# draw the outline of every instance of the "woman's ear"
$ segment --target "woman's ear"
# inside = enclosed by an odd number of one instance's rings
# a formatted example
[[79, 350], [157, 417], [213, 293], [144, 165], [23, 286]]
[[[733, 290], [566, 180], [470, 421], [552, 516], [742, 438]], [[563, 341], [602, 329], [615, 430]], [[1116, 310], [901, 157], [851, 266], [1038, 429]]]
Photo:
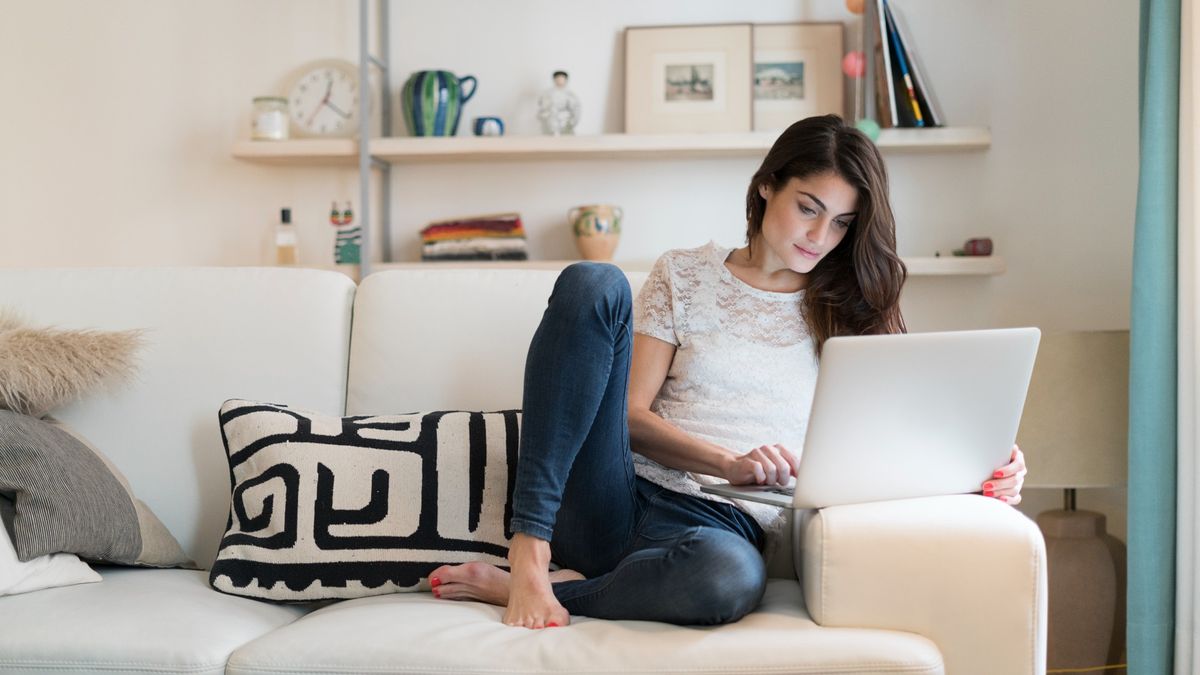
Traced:
[[761, 197], [765, 200], [769, 200], [773, 191], [767, 183], [761, 183], [758, 188], [758, 191]]

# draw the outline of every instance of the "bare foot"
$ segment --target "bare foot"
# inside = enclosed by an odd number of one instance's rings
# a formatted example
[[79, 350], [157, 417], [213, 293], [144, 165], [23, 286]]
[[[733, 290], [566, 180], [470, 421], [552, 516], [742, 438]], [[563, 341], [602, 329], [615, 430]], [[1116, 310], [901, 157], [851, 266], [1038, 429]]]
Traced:
[[508, 625], [538, 628], [569, 625], [569, 614], [554, 597], [551, 587], [552, 582], [583, 579], [582, 575], [571, 570], [560, 570], [549, 574], [549, 544], [545, 541], [519, 533], [514, 538], [509, 553], [511, 574], [489, 564], [476, 562], [438, 568], [431, 573], [430, 578], [435, 597], [450, 599], [472, 599], [506, 607], [503, 622]]
[[[507, 606], [509, 599], [510, 573], [491, 564], [479, 562], [470, 562], [458, 565], [447, 565], [434, 570], [430, 577], [434, 595], [440, 599], [480, 601], [499, 606]], [[585, 579], [583, 575], [573, 570], [564, 569], [548, 573], [550, 583]]]
[[550, 558], [549, 542], [518, 532], [514, 537], [509, 549], [508, 557], [511, 569], [509, 585], [509, 599], [502, 621], [508, 625], [539, 629], [548, 626], [567, 626], [570, 620], [569, 614], [556, 599], [552, 592], [548, 569]]

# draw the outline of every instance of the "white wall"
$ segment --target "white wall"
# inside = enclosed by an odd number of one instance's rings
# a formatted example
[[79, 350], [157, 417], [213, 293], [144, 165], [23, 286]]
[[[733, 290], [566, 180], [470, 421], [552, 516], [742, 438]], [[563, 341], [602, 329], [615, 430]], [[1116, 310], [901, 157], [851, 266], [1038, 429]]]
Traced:
[[[348, 169], [271, 167], [232, 160], [230, 142], [247, 135], [251, 97], [279, 92], [288, 73], [309, 59], [357, 57], [357, 3], [322, 0], [213, 0], [202, 4], [148, 0], [5, 0], [0, 39], [0, 265], [248, 265], [268, 262], [270, 229], [280, 206], [292, 206], [300, 230], [302, 262], [329, 261], [334, 232], [325, 222], [330, 199], [358, 199], [357, 172]], [[903, 298], [910, 328], [920, 330], [1033, 324], [1046, 329], [1127, 327], [1136, 182], [1137, 4], [1123, 0], [899, 1], [948, 122], [991, 127], [994, 145], [982, 154], [888, 155], [902, 255], [948, 252], [970, 236], [991, 236], [1010, 266], [1007, 274], [995, 278], [913, 279]], [[415, 69], [442, 68], [479, 77], [478, 95], [466, 105], [462, 133], [473, 115], [503, 116], [512, 134], [536, 132], [532, 101], [556, 69], [567, 70], [584, 106], [580, 134], [622, 130], [622, 28], [627, 25], [853, 19], [840, 0], [670, 1], [615, 0], [599, 3], [540, 0], [414, 2], [392, 1], [393, 90]], [[617, 259], [649, 260], [665, 249], [716, 240], [732, 245], [742, 242], [744, 187], [758, 162], [746, 159], [684, 161], [504, 162], [399, 166], [394, 169], [394, 257], [416, 259], [418, 230], [432, 218], [515, 209], [524, 215], [534, 258], [562, 258], [576, 255], [563, 215], [572, 204], [602, 201], [621, 204], [628, 215]], [[1113, 532], [1124, 538], [1124, 490], [1096, 490], [1080, 495], [1081, 506], [1106, 512]], [[1029, 491], [1027, 513], [1058, 505], [1058, 493]]]

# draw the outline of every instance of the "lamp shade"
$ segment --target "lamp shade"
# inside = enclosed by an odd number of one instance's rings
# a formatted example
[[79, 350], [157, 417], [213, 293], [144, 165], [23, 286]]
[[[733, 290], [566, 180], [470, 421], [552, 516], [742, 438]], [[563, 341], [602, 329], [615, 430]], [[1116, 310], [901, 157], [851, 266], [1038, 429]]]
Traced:
[[1127, 462], [1129, 331], [1092, 331], [1085, 332], [1046, 333], [1042, 336], [1017, 437], [1027, 465], [1026, 487], [1062, 488], [1110, 487], [1125, 484]]

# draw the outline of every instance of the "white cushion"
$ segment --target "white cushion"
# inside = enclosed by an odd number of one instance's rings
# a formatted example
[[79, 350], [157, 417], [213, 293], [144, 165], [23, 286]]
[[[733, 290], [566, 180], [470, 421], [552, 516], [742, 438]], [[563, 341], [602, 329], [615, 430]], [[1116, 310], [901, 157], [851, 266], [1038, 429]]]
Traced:
[[55, 671], [94, 672], [148, 672], [224, 673], [227, 657], [239, 646], [291, 622], [307, 611], [308, 607], [275, 605], [221, 594], [208, 587], [205, 572], [191, 570], [115, 568], [103, 568], [103, 582], [0, 598], [0, 612], [6, 619], [0, 634], [0, 670], [7, 674]]
[[204, 567], [212, 561], [228, 516], [229, 474], [216, 414], [223, 401], [237, 397], [284, 402], [338, 415], [343, 412], [351, 308], [355, 285], [337, 272], [279, 268], [78, 268], [0, 270], [0, 306], [15, 308], [32, 324], [66, 328], [147, 329], [145, 346], [137, 355], [139, 366], [131, 385], [94, 393], [54, 413], [102, 451], [127, 476], [133, 491], [165, 524], [191, 558]]
[[[347, 415], [411, 412], [422, 410], [495, 410], [520, 408], [525, 364], [529, 344], [545, 309], [559, 271], [498, 269], [389, 270], [365, 277], [356, 295], [347, 402]], [[627, 273], [635, 296], [647, 274]]]
[[25, 562], [20, 561], [4, 524], [0, 522], [0, 596], [31, 592], [49, 588], [85, 583], [99, 582], [102, 577], [72, 553], [57, 553], [40, 556]]
[[653, 622], [595, 620], [573, 616], [571, 626], [539, 630], [503, 626], [501, 608], [480, 603], [438, 600], [426, 593], [381, 596], [345, 601], [314, 612], [237, 650], [230, 658], [228, 673], [377, 673], [386, 670], [399, 673], [635, 673], [644, 672], [703, 673], [943, 673], [940, 653], [929, 640], [913, 634], [878, 630], [818, 628], [805, 613], [797, 582], [773, 579], [760, 608], [737, 623], [716, 627], [682, 627]]
[[822, 626], [853, 626], [908, 631], [926, 636], [940, 646], [949, 672], [1026, 673], [1044, 672], [1046, 660], [1047, 581], [1044, 543], [1039, 529], [1028, 517], [997, 500], [976, 495], [955, 495], [838, 506], [807, 513], [796, 523], [797, 554], [808, 610]]

